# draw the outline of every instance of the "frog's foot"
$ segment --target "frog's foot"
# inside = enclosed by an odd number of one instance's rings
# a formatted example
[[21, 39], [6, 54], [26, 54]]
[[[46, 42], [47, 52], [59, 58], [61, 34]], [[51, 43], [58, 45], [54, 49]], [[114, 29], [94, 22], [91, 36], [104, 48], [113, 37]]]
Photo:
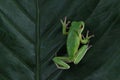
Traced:
[[89, 37], [89, 30], [88, 30], [86, 35], [86, 39], [90, 39], [90, 38], [94, 37], [94, 35], [90, 35]]
[[69, 69], [71, 67], [69, 65], [65, 67], [60, 65], [56, 64], [57, 68], [60, 69]]
[[89, 42], [90, 38], [94, 37], [94, 35], [90, 35], [89, 37], [89, 32], [88, 30], [85, 38], [83, 34], [82, 36], [81, 43], [86, 44]]
[[60, 20], [63, 26], [67, 29], [68, 29], [68, 25], [70, 24], [70, 21], [67, 22], [67, 17], [65, 17], [63, 22], [63, 20]]
[[70, 21], [67, 22], [67, 17], [65, 17], [63, 22], [63, 20], [60, 20], [62, 24], [63, 30], [62, 31], [64, 35], [68, 34], [67, 29], [69, 29], [68, 26], [70, 23]]

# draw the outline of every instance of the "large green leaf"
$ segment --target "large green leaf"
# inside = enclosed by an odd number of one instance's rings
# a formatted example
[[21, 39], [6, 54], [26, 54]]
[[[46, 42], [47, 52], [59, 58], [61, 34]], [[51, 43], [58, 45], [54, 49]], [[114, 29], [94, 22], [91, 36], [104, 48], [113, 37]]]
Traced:
[[[119, 80], [120, 78], [120, 36], [119, 38], [120, 32], [120, 1], [118, 0], [40, 0], [39, 6], [40, 8], [40, 18], [41, 40], [41, 48], [40, 50], [41, 52], [40, 56], [41, 62], [41, 79], [44, 80]], [[36, 13], [37, 10], [35, 0], [0, 0], [0, 80], [34, 80], [36, 64], [35, 60], [36, 60], [35, 54], [36, 50], [35, 43], [36, 43], [35, 36], [37, 36], [35, 30], [36, 26], [35, 26], [37, 22], [35, 17], [37, 16]], [[66, 48], [65, 44], [66, 36], [63, 36], [61, 32], [61, 28], [60, 19], [63, 19], [66, 15], [70, 21], [78, 20], [76, 21], [81, 20], [85, 21], [86, 25], [85, 29], [90, 31], [91, 33], [95, 35], [95, 37], [91, 40], [90, 44], [94, 45], [93, 46], [87, 53], [80, 63], [77, 65], [71, 64], [70, 63], [71, 67], [69, 70], [61, 70], [57, 69], [55, 65], [52, 60], [52, 59], [55, 55], [56, 52], [64, 54], [65, 53], [66, 55]]]
[[34, 80], [35, 56], [34, 46], [35, 41], [34, 37], [35, 29], [35, 13], [35, 4], [33, 0], [0, 0], [0, 80]]

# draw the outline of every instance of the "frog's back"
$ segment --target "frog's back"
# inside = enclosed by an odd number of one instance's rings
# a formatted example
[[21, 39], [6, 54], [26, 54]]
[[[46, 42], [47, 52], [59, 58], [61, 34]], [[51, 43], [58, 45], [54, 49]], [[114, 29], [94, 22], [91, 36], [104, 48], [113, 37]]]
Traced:
[[78, 50], [78, 48], [80, 43], [80, 39], [77, 33], [78, 32], [76, 32], [72, 30], [71, 32], [70, 30], [68, 35], [67, 42], [67, 51], [70, 58], [73, 59], [75, 55], [75, 54]]
[[78, 35], [82, 32], [80, 32], [82, 28], [83, 30], [84, 26], [84, 22], [80, 21], [79, 22], [73, 21], [75, 22], [72, 22], [68, 33], [67, 42], [67, 51], [70, 58], [73, 59], [75, 55], [78, 50], [80, 43], [80, 36], [82, 35]]

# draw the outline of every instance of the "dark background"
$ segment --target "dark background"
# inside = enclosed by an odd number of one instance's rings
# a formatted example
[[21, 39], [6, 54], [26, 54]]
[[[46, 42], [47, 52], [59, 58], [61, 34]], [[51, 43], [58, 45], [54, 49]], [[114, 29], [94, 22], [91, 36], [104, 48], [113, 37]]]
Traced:
[[[40, 15], [41, 43], [41, 58], [41, 76], [42, 80], [120, 80], [120, 0], [40, 0], [39, 6], [40, 8]], [[35, 72], [35, 45], [36, 41], [35, 39], [36, 33], [35, 35], [36, 21], [36, 9], [37, 11], [35, 0], [0, 0], [0, 80], [34, 80]], [[66, 38], [66, 37], [62, 35], [61, 28], [60, 19], [63, 19], [66, 15], [70, 21], [78, 21], [82, 20], [86, 23], [84, 32], [86, 32], [86, 30], [90, 30], [91, 34], [94, 34], [95, 36], [96, 37], [92, 38], [90, 44], [94, 45], [93, 46], [86, 54], [82, 61], [77, 65], [70, 64], [71, 68], [68, 70], [58, 70], [55, 65], [52, 61], [52, 59], [57, 51], [60, 55], [60, 52], [65, 52], [66, 48], [65, 44]]]

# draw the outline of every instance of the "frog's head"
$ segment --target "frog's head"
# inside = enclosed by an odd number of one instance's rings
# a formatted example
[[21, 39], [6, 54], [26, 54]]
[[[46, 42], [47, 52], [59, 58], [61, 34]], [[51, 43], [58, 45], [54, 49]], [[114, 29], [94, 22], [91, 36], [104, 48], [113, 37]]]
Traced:
[[73, 22], [72, 23], [72, 27], [76, 30], [80, 30], [81, 34], [82, 33], [84, 29], [84, 25], [85, 25], [83, 21], [78, 21], [80, 22], [75, 21]]

